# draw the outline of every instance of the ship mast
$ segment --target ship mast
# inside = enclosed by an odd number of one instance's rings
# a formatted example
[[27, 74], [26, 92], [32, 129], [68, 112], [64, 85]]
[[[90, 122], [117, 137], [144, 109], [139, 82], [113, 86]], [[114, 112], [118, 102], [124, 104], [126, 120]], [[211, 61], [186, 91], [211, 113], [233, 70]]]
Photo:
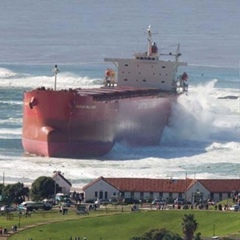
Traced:
[[53, 70], [54, 75], [55, 79], [54, 80], [54, 90], [56, 91], [57, 75], [59, 71], [60, 70], [56, 67], [58, 66], [56, 64]]
[[147, 30], [148, 38], [147, 37], [148, 41], [148, 55], [149, 57], [152, 53], [152, 35], [151, 26], [150, 24]]

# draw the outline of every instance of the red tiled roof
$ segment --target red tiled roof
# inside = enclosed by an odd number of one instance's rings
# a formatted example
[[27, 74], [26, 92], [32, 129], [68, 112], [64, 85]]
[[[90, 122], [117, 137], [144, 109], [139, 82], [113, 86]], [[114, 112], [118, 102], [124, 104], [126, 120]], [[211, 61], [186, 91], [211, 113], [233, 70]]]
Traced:
[[200, 179], [202, 180], [198, 180], [204, 187], [208, 189], [209, 192], [216, 192], [214, 193], [221, 192], [226, 192], [239, 191], [240, 189], [240, 179]]
[[97, 182], [102, 179], [102, 180], [116, 188], [120, 191], [135, 192], [167, 192], [182, 193], [186, 191], [191, 187], [198, 181], [210, 192], [215, 193], [223, 193], [235, 191], [240, 191], [240, 179], [188, 179], [190, 178], [184, 179], [162, 179], [140, 178], [105, 178], [101, 176], [83, 187], [83, 191], [84, 190], [93, 185]]
[[106, 182], [114, 186], [121, 191], [147, 192], [185, 192], [192, 179], [161, 179], [139, 178], [104, 178]]

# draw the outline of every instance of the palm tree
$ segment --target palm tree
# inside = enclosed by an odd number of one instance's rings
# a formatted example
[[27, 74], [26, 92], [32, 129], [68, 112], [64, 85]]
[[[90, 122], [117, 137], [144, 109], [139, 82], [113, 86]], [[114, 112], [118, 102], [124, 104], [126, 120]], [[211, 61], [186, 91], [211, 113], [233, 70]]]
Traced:
[[184, 217], [181, 219], [183, 220], [182, 225], [182, 231], [185, 237], [185, 240], [192, 240], [195, 232], [197, 230], [198, 224], [194, 218], [194, 215], [192, 214], [184, 214]]

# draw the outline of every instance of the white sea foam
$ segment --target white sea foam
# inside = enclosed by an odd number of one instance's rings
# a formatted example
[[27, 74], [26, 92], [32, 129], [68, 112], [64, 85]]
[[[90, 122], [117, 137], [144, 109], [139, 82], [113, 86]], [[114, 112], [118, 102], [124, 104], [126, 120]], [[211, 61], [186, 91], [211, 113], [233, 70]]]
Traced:
[[16, 76], [16, 73], [13, 72], [8, 69], [4, 68], [0, 68], [0, 80], [2, 78], [6, 78]]
[[[43, 86], [47, 88], [53, 88], [54, 84], [54, 76], [35, 76], [27, 75], [24, 77], [19, 78], [17, 77], [9, 79], [7, 78], [0, 79], [0, 86], [7, 87], [22, 87], [35, 88]], [[58, 74], [57, 79], [57, 89], [79, 88], [93, 87], [97, 87], [102, 85], [103, 80], [101, 79], [90, 79], [89, 77], [85, 76], [78, 76], [74, 74], [66, 72], [63, 72]]]

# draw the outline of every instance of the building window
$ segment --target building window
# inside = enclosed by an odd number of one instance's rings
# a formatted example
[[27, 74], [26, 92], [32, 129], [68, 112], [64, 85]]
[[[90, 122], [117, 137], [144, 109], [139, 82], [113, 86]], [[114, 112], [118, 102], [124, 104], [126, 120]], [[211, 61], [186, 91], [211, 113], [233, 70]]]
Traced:
[[98, 195], [98, 192], [96, 190], [95, 192], [95, 196], [97, 199]]
[[211, 200], [214, 200], [214, 193], [211, 193], [210, 196]]
[[150, 199], [153, 199], [153, 192], [150, 192]]
[[99, 199], [103, 199], [103, 191], [100, 191], [99, 194]]
[[159, 199], [162, 199], [163, 197], [163, 193], [161, 191], [159, 194]]
[[104, 199], [108, 199], [108, 192], [105, 192], [104, 197]]
[[144, 199], [144, 193], [142, 192], [140, 192], [140, 199]]
[[222, 198], [222, 193], [219, 193], [219, 199], [221, 202]]

